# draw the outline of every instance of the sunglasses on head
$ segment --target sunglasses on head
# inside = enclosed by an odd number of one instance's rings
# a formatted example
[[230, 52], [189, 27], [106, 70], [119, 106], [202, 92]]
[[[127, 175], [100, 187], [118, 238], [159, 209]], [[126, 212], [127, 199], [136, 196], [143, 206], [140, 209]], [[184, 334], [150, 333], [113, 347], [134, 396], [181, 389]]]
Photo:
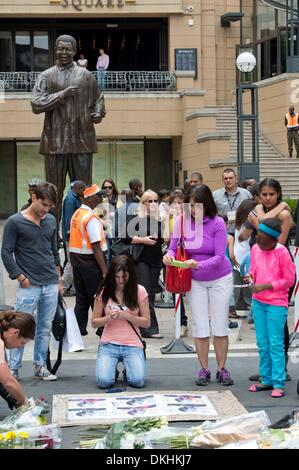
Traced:
[[110, 189], [110, 190], [114, 187], [110, 186], [104, 186], [103, 189]]

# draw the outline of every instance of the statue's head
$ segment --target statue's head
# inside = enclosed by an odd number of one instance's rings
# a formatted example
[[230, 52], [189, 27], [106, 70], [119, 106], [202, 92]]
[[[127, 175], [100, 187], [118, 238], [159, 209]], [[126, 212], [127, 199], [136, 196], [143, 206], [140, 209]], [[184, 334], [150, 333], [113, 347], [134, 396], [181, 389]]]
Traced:
[[73, 59], [77, 51], [77, 44], [76, 39], [69, 35], [61, 35], [56, 39], [55, 46], [55, 50], [57, 61], [59, 65], [64, 66], [69, 64], [73, 62]]

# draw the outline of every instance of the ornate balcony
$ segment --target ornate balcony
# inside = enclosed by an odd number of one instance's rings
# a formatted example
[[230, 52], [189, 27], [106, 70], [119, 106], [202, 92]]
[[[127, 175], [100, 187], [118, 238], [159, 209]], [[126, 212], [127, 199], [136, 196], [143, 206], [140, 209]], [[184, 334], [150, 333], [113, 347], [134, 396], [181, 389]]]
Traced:
[[[109, 92], [118, 91], [150, 92], [153, 91], [176, 91], [177, 85], [175, 72], [161, 71], [108, 71], [103, 74], [98, 75], [97, 71], [92, 71], [99, 84], [104, 90]], [[28, 92], [32, 91], [35, 82], [40, 72], [0, 72], [0, 91], [9, 92]]]

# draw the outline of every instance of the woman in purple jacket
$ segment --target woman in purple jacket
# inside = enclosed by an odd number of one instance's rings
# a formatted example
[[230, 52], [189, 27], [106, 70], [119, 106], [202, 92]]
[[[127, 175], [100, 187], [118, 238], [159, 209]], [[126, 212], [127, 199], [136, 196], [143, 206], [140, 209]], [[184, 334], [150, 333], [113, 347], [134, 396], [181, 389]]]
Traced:
[[[208, 361], [210, 328], [214, 338], [217, 366], [216, 380], [223, 385], [233, 385], [233, 381], [229, 372], [225, 367], [228, 348], [228, 319], [230, 295], [232, 288], [232, 273], [230, 264], [226, 256], [227, 232], [223, 219], [217, 216], [217, 209], [210, 189], [206, 185], [202, 184], [192, 189], [188, 197], [189, 209], [186, 214], [184, 226], [185, 247], [190, 258], [187, 262], [192, 274], [192, 284], [191, 291], [186, 295], [191, 309], [193, 324], [193, 334], [198, 357], [201, 367], [195, 384], [200, 386], [209, 384], [211, 374], [208, 368]], [[167, 266], [175, 256], [177, 243], [181, 236], [181, 223], [179, 219], [175, 225], [167, 254], [162, 259]]]

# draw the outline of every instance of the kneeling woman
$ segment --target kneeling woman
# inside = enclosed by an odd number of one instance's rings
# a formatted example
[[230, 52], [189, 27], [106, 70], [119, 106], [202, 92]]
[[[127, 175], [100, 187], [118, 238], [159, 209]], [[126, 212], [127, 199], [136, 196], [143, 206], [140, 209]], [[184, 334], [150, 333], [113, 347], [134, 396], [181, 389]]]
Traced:
[[7, 311], [5, 312], [0, 312], [0, 386], [1, 394], [8, 403], [11, 408], [20, 406], [26, 402], [26, 396], [21, 386], [12, 373], [7, 364], [5, 349], [11, 349], [21, 347], [34, 338], [35, 334], [35, 322], [34, 318], [31, 314], [15, 311]]
[[145, 381], [146, 365], [142, 343], [140, 337], [139, 327], [146, 328], [150, 326], [150, 317], [148, 295], [144, 287], [138, 284], [133, 261], [127, 256], [121, 255], [113, 258], [106, 276], [95, 298], [91, 325], [95, 328], [105, 326], [102, 334], [98, 351], [96, 367], [96, 377], [97, 385], [102, 388], [107, 388], [114, 385], [118, 363], [123, 362], [125, 368], [128, 385], [135, 387], [143, 387]]

